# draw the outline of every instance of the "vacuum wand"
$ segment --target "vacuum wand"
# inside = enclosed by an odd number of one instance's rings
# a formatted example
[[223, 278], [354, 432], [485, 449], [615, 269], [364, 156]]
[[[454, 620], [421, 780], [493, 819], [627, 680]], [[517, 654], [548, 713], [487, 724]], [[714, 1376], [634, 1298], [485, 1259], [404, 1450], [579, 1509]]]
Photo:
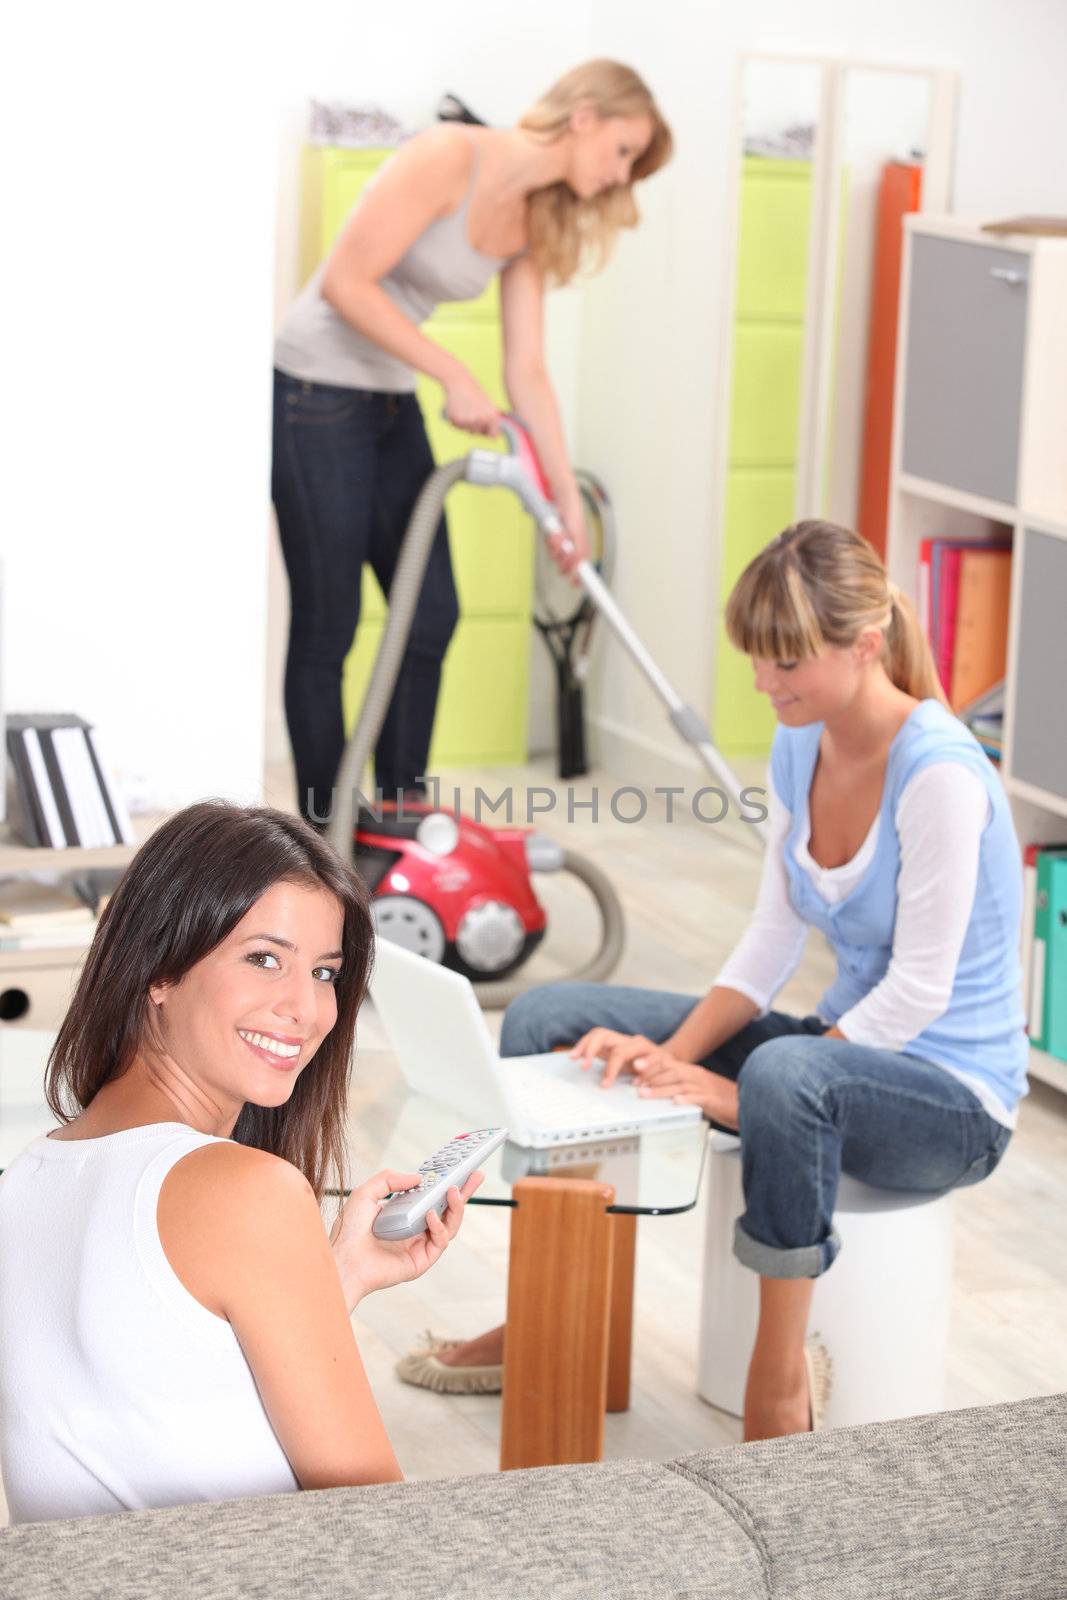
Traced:
[[[635, 632], [592, 563], [584, 558], [573, 571], [586, 593], [667, 708], [669, 719], [680, 736], [693, 750], [742, 813], [748, 805], [738, 779], [717, 750], [700, 715], [682, 700]], [[470, 482], [510, 487], [516, 493], [546, 539], [564, 534], [564, 526], [550, 495], [541, 466], [525, 428], [515, 418], [504, 416], [499, 423], [510, 447], [507, 453], [475, 449], [468, 458], [467, 478]], [[763, 841], [768, 836], [764, 821], [745, 819]]]

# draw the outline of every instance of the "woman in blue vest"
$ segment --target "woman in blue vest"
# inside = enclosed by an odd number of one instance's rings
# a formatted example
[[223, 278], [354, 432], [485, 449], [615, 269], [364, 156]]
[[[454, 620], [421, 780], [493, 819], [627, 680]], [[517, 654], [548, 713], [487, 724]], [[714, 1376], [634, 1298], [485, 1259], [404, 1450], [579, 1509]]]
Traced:
[[[574, 1055], [606, 1060], [605, 1082], [630, 1069], [646, 1095], [699, 1105], [713, 1122], [740, 1132], [746, 1208], [735, 1231], [735, 1254], [760, 1276], [760, 1320], [746, 1391], [745, 1438], [752, 1439], [807, 1430], [813, 1416], [804, 1338], [815, 1278], [831, 1266], [840, 1247], [832, 1219], [840, 1171], [876, 1186], [935, 1193], [978, 1182], [994, 1170], [1008, 1142], [1026, 1084], [1027, 1047], [1020, 993], [1021, 862], [1009, 806], [998, 776], [970, 733], [948, 710], [920, 624], [866, 540], [833, 524], [808, 520], [787, 529], [747, 567], [730, 597], [725, 620], [731, 641], [753, 659], [757, 687], [770, 696], [779, 722], [770, 762], [770, 836], [756, 908], [748, 929], [704, 998], [626, 988], [563, 984], [534, 990], [509, 1006], [501, 1039], [501, 1054], [527, 1054], [578, 1040]], [[800, 1018], [768, 1008], [799, 962], [810, 927], [823, 931], [837, 958], [837, 976], [812, 1015]], [[501, 1357], [500, 1329], [471, 1342], [406, 1357], [413, 1380], [449, 1387]]]

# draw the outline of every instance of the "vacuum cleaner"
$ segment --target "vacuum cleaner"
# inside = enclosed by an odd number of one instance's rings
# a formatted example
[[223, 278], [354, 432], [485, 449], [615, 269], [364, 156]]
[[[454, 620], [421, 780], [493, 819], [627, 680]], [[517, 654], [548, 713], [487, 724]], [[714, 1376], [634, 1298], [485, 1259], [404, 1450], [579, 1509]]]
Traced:
[[[600, 944], [591, 961], [570, 976], [576, 981], [604, 981], [614, 970], [623, 949], [624, 923], [621, 905], [608, 877], [591, 861], [528, 828], [490, 828], [438, 808], [405, 802], [401, 809], [374, 811], [358, 802], [360, 786], [393, 694], [442, 507], [449, 490], [458, 482], [509, 489], [516, 494], [545, 539], [565, 531], [528, 432], [516, 417], [500, 417], [506, 450], [475, 448], [466, 456], [439, 466], [428, 478], [412, 512], [390, 589], [388, 615], [359, 718], [341, 758], [328, 837], [340, 855], [353, 860], [368, 886], [378, 934], [461, 971], [475, 983], [483, 1006], [506, 1006], [525, 986], [511, 978], [544, 936], [547, 918], [530, 882], [532, 873], [567, 870], [592, 891], [602, 922]], [[681, 699], [634, 632], [592, 563], [585, 559], [574, 569], [579, 584], [665, 705], [672, 725], [735, 804], [745, 805], [739, 781], [715, 747], [699, 714]], [[762, 836], [762, 824], [750, 824]]]

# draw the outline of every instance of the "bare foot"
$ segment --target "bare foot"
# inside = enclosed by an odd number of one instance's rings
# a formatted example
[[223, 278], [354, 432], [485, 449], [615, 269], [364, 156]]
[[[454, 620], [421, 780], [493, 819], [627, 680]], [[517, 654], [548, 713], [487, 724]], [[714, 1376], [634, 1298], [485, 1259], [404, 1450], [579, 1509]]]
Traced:
[[745, 1398], [743, 1438], [747, 1442], [811, 1431], [811, 1407], [806, 1369], [802, 1365], [797, 1373], [783, 1374], [780, 1368], [765, 1374], [755, 1362], [750, 1369]]
[[504, 1326], [499, 1326], [452, 1349], [439, 1352], [438, 1359], [442, 1364], [459, 1367], [502, 1365], [504, 1348]]

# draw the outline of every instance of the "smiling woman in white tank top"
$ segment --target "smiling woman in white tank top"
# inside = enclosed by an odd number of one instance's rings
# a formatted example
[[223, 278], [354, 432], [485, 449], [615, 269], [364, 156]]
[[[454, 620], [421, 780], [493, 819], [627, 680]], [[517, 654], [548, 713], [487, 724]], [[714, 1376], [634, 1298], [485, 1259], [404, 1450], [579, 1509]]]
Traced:
[[[504, 384], [510, 404], [529, 426], [564, 525], [551, 549], [566, 571], [587, 552], [582, 508], [542, 347], [545, 285], [569, 283], [582, 268], [601, 266], [619, 229], [638, 221], [631, 186], [663, 166], [671, 152], [671, 135], [647, 87], [632, 69], [610, 61], [591, 61], [567, 74], [510, 129], [441, 125], [413, 137], [388, 160], [356, 205], [330, 254], [301, 292], [276, 335], [272, 490], [292, 598], [284, 697], [302, 815], [320, 824], [328, 817], [342, 745], [341, 672], [358, 623], [362, 567], [369, 563], [387, 594], [411, 510], [434, 464], [414, 390], [420, 373], [440, 383], [443, 411], [454, 426], [480, 435], [497, 432], [498, 408], [463, 363], [420, 329], [438, 303], [478, 299], [494, 276], [500, 274]], [[459, 613], [442, 517], [376, 756], [376, 780], [385, 795], [423, 789], [442, 660]]]
[[48, 1097], [62, 1127], [35, 1139], [0, 1177], [0, 1470], [13, 1523], [258, 1494], [396, 1480], [401, 1475], [362, 1366], [349, 1318], [366, 1293], [421, 1275], [453, 1238], [480, 1174], [449, 1194], [449, 1208], [413, 1241], [385, 1245], [370, 1230], [383, 1197], [418, 1181], [416, 1174], [381, 1173], [352, 1193], [328, 1236], [319, 1207], [329, 1183], [343, 1188], [347, 1097], [356, 1015], [365, 992], [372, 947], [372, 924], [362, 883], [305, 823], [279, 812], [205, 803], [175, 815], [140, 848], [102, 919], [49, 1063]]

